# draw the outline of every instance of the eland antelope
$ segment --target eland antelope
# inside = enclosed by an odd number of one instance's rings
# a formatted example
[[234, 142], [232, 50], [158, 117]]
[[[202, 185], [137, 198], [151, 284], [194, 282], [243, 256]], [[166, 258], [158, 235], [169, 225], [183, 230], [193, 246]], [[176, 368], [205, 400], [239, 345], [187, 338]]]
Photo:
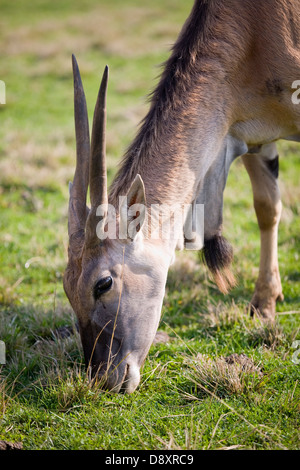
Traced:
[[[166, 63], [158, 85], [152, 94], [150, 107], [133, 142], [129, 147], [108, 193], [105, 154], [106, 100], [108, 69], [105, 69], [95, 109], [90, 143], [86, 102], [77, 62], [73, 56], [75, 120], [77, 156], [74, 180], [70, 187], [68, 226], [69, 239], [68, 264], [64, 277], [64, 289], [77, 316], [86, 363], [95, 378], [103, 378], [107, 390], [133, 392], [140, 382], [140, 370], [158, 329], [168, 270], [176, 250], [185, 245], [183, 226], [171, 237], [151, 237], [145, 220], [151, 205], [204, 204], [203, 247], [204, 258], [221, 291], [226, 292], [235, 284], [230, 269], [232, 250], [230, 245], [222, 236], [222, 216], [223, 194], [229, 169], [234, 159], [241, 156], [252, 183], [255, 208], [261, 235], [261, 253], [259, 274], [251, 304], [264, 317], [271, 320], [275, 317], [276, 300], [283, 298], [277, 255], [277, 236], [281, 207], [278, 185], [278, 156], [275, 142], [280, 139], [300, 140], [300, 108], [292, 101], [293, 83], [300, 75], [300, 0], [196, 0]], [[104, 237], [108, 221], [108, 206], [116, 207], [116, 237]], [[135, 221], [136, 230], [129, 234], [129, 225]], [[90, 191], [90, 210], [86, 203], [88, 186]], [[126, 237], [119, 237], [120, 230], [125, 228]], [[134, 211], [136, 205], [144, 209]]]

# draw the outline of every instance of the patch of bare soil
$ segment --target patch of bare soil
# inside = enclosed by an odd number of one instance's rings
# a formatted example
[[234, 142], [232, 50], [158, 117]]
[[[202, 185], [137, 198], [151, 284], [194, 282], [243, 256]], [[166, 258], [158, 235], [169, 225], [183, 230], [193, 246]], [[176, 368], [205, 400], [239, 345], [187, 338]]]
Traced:
[[21, 442], [16, 442], [14, 443], [6, 441], [0, 440], [0, 450], [22, 450], [23, 448], [23, 446]]
[[250, 359], [245, 353], [239, 354], [234, 353], [224, 358], [224, 359], [227, 364], [233, 365], [238, 364], [242, 367], [242, 370], [246, 370], [249, 372], [255, 372], [262, 373], [262, 369], [254, 363], [252, 359]]

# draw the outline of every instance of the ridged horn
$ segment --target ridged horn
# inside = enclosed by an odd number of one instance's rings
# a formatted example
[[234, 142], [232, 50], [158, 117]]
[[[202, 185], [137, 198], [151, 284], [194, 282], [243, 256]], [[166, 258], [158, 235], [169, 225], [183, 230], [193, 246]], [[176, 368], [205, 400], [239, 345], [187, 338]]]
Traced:
[[[106, 65], [103, 75], [94, 112], [92, 133], [90, 159], [89, 178], [90, 191], [91, 209], [87, 219], [86, 230], [86, 245], [93, 246], [99, 244], [99, 238], [96, 232], [96, 227], [100, 220], [96, 214], [97, 209], [100, 205], [106, 208], [108, 203], [107, 188], [106, 150], [106, 99], [108, 80], [108, 68]], [[104, 226], [105, 220], [105, 215], [102, 219], [102, 226]]]
[[77, 61], [73, 54], [72, 59], [74, 86], [74, 110], [75, 124], [76, 146], [76, 166], [73, 183], [69, 185], [70, 196], [69, 203], [68, 226], [68, 230], [70, 241], [70, 246], [72, 249], [72, 238], [84, 238], [84, 234], [88, 210], [86, 206], [87, 193], [89, 178], [90, 139], [89, 134], [89, 129], [88, 116], [85, 96]]

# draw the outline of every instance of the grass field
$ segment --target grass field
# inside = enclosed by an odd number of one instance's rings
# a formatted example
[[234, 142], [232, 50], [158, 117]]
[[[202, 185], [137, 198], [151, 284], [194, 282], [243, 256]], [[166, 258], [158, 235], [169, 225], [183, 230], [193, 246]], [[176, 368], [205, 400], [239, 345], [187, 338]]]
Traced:
[[[141, 385], [133, 395], [114, 395], [91, 387], [85, 375], [82, 352], [73, 314], [63, 291], [62, 279], [67, 257], [67, 184], [73, 177], [75, 153], [71, 53], [75, 54], [79, 63], [86, 92], [89, 112], [92, 116], [100, 78], [105, 64], [111, 66], [108, 99], [108, 165], [110, 181], [147, 108], [146, 96], [155, 84], [160, 71], [157, 66], [164, 61], [192, 5], [192, 0], [111, 1], [105, 0], [34, 0], [30, 2], [2, 0], [0, 23], [0, 79], [6, 83], [6, 105], [0, 105], [0, 340], [5, 341], [7, 363], [0, 368], [0, 441], [21, 442], [24, 449], [249, 449], [258, 450], [281, 449], [299, 449], [300, 371], [294, 342], [300, 339], [300, 260], [300, 161], [298, 144], [280, 143], [280, 184], [284, 209], [279, 234], [279, 260], [285, 299], [279, 306], [275, 326], [265, 326], [257, 319], [250, 319], [246, 307], [251, 297], [258, 272], [259, 250], [259, 234], [252, 203], [252, 194], [248, 177], [239, 160], [233, 165], [225, 193], [224, 234], [234, 247], [235, 258], [234, 269], [239, 281], [238, 286], [226, 297], [219, 293], [195, 253], [180, 253], [169, 275], [160, 329], [169, 336], [168, 341], [153, 345], [142, 372]], [[230, 366], [223, 358], [235, 353], [247, 355], [255, 366], [243, 370], [238, 365]], [[68, 329], [75, 333], [65, 337], [62, 333]]]

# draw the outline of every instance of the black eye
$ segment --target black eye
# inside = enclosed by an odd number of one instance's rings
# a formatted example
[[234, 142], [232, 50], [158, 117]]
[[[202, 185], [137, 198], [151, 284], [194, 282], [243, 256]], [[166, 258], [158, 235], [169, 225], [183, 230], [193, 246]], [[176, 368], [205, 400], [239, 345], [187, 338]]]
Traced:
[[97, 299], [103, 294], [109, 290], [110, 290], [113, 281], [111, 276], [108, 276], [98, 281], [94, 288], [94, 295], [95, 299]]

